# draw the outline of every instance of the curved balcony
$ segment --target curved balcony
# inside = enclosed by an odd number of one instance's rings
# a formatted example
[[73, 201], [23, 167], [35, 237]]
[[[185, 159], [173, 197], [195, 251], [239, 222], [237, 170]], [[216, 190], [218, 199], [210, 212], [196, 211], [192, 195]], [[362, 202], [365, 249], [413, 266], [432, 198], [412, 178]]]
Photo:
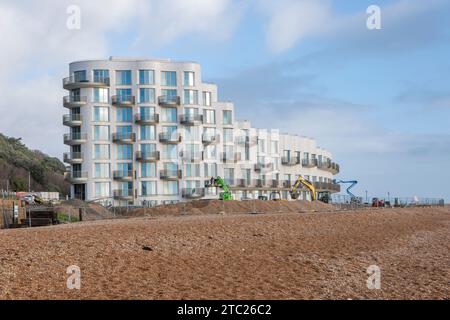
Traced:
[[334, 175], [339, 173], [340, 169], [340, 168], [339, 164], [333, 162], [332, 164], [331, 162], [331, 165], [329, 169], [332, 174], [334, 174]]
[[253, 146], [257, 145], [257, 137], [255, 136], [249, 137], [251, 136], [237, 136], [235, 139], [235, 143], [239, 145], [246, 146]]
[[63, 106], [67, 108], [72, 108], [84, 106], [87, 102], [87, 97], [85, 96], [64, 96], [63, 99]]
[[165, 180], [177, 180], [182, 178], [182, 171], [180, 170], [160, 170], [160, 179]]
[[334, 193], [335, 192], [340, 192], [340, 185], [335, 183], [321, 182], [314, 182], [314, 186], [317, 191], [326, 191]]
[[63, 125], [71, 127], [76, 126], [81, 126], [82, 124], [82, 116], [79, 114], [65, 114], [67, 115], [63, 115]]
[[227, 163], [235, 163], [241, 161], [241, 153], [236, 152], [234, 153], [229, 154], [225, 152], [221, 155], [222, 162]]
[[69, 90], [80, 88], [90, 88], [109, 87], [110, 85], [110, 78], [96, 78], [92, 81], [85, 79], [79, 79], [72, 76], [71, 77], [67, 77], [63, 79], [63, 88]]
[[254, 166], [254, 170], [257, 172], [266, 172], [273, 171], [274, 167], [273, 163], [256, 163]]
[[188, 126], [192, 126], [199, 125], [203, 123], [203, 115], [197, 114], [184, 114], [180, 116], [180, 123], [183, 125]]
[[202, 136], [202, 143], [207, 145], [210, 144], [215, 144], [220, 142], [220, 136], [217, 134], [209, 134], [203, 133]]
[[159, 114], [151, 113], [142, 113], [144, 114], [139, 113], [137, 114], [135, 114], [134, 117], [135, 123], [140, 124], [155, 124], [159, 123]]
[[182, 140], [181, 135], [178, 133], [170, 133], [164, 132], [159, 134], [159, 142], [167, 144], [177, 144], [181, 142]]
[[155, 162], [159, 160], [160, 160], [160, 152], [158, 151], [136, 151], [135, 160], [141, 162]]
[[196, 199], [201, 198], [205, 196], [205, 189], [203, 188], [183, 188], [182, 191], [182, 196], [183, 198], [192, 199]]
[[76, 145], [86, 143], [87, 139], [87, 134], [83, 133], [67, 133], [69, 134], [64, 134], [63, 138], [64, 142], [64, 144], [69, 145]]
[[133, 180], [133, 170], [116, 170], [114, 171], [113, 172], [113, 179], [118, 181], [129, 182]]
[[71, 172], [67, 172], [66, 175], [66, 180], [70, 182], [72, 184], [86, 183], [88, 179], [88, 175], [87, 172], [77, 171], [73, 171]]
[[136, 137], [135, 133], [131, 132], [121, 132], [117, 133], [113, 133], [112, 135], [112, 138], [113, 142], [120, 144], [131, 144], [135, 142], [136, 141]]
[[113, 105], [120, 106], [133, 106], [135, 103], [135, 96], [133, 95], [115, 95], [111, 97], [111, 102]]
[[67, 152], [63, 154], [63, 160], [65, 163], [74, 164], [79, 164], [83, 162], [83, 153], [81, 152]]
[[187, 162], [199, 162], [204, 160], [204, 152], [202, 151], [191, 152], [181, 151], [180, 154], [182, 161]]
[[302, 162], [302, 166], [306, 168], [310, 168], [318, 166], [317, 165], [317, 160], [315, 159], [303, 159]]
[[116, 200], [133, 200], [134, 196], [134, 194], [133, 189], [120, 189], [116, 190], [113, 190], [113, 198]]
[[159, 96], [158, 99], [158, 103], [160, 106], [167, 107], [179, 106], [181, 103], [181, 101], [180, 96]]
[[282, 157], [281, 160], [281, 164], [287, 166], [294, 166], [300, 164], [300, 159], [291, 157]]

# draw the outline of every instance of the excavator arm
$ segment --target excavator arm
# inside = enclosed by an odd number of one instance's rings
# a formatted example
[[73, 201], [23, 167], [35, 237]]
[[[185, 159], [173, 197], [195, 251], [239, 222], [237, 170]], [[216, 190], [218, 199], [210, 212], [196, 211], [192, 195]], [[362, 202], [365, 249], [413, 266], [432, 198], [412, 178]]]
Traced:
[[215, 177], [217, 178], [211, 178], [211, 182], [213, 182], [207, 186], [212, 186], [221, 188], [223, 190], [222, 191], [219, 196], [219, 199], [222, 200], [232, 200], [233, 198], [229, 187], [225, 181], [224, 179], [219, 176]]
[[312, 201], [316, 200], [316, 190], [313, 184], [309, 181], [304, 178], [300, 175], [296, 181], [290, 191], [291, 198], [296, 199], [299, 197], [299, 190], [297, 190], [303, 186], [310, 190], [311, 195], [311, 199]]

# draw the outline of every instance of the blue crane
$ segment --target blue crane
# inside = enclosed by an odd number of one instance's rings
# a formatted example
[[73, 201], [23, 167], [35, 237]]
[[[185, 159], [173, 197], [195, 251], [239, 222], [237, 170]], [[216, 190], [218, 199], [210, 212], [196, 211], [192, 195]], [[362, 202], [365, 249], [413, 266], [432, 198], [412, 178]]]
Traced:
[[346, 191], [349, 196], [350, 196], [350, 201], [352, 202], [356, 202], [361, 200], [353, 194], [350, 190], [351, 189], [359, 182], [355, 180], [346, 181], [340, 180], [338, 180], [334, 182], [340, 184], [349, 184], [351, 185], [347, 187]]

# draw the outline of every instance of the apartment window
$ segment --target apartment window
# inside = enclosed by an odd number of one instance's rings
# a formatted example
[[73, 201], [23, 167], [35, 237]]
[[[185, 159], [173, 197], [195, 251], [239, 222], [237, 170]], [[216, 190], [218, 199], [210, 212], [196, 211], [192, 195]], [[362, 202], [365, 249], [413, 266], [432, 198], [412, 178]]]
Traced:
[[203, 105], [206, 106], [211, 106], [211, 92], [203, 92]]
[[139, 70], [139, 84], [142, 85], [154, 85], [154, 71], [152, 70]]
[[154, 143], [150, 144], [141, 144], [140, 151], [141, 149], [142, 153], [144, 153], [148, 154], [156, 151], [156, 144], [152, 144]]
[[161, 108], [161, 121], [163, 122], [167, 122], [176, 123], [177, 121], [177, 109], [175, 108]]
[[109, 70], [93, 70], [93, 72], [94, 82], [103, 83], [109, 83]]
[[272, 140], [271, 143], [271, 153], [274, 154], [278, 153], [278, 141], [276, 141]]
[[152, 115], [156, 114], [155, 113], [155, 108], [153, 107], [140, 107], [140, 115], [145, 118], [146, 117]]
[[110, 164], [108, 163], [95, 163], [94, 166], [95, 170], [94, 175], [95, 178], [109, 178], [110, 176]]
[[245, 180], [248, 183], [250, 183], [251, 177], [251, 170], [249, 169], [241, 169], [241, 178]]
[[110, 183], [108, 182], [95, 182], [95, 197], [98, 198], [109, 197], [110, 195]]
[[140, 136], [141, 140], [155, 140], [156, 138], [156, 130], [154, 125], [142, 125], [140, 128]]
[[141, 176], [144, 177], [156, 177], [156, 164], [154, 163], [142, 163], [141, 166]]
[[224, 168], [224, 178], [227, 183], [228, 184], [233, 185], [234, 183], [234, 169], [232, 168]]
[[263, 139], [259, 139], [257, 140], [258, 152], [263, 153], [265, 153], [265, 140]]
[[184, 92], [184, 104], [198, 104], [198, 91], [196, 90], [185, 89]]
[[163, 126], [162, 128], [162, 132], [171, 136], [176, 133], [177, 129], [177, 126]]
[[224, 110], [223, 113], [223, 124], [226, 125], [231, 125], [232, 123], [232, 111], [230, 110]]
[[133, 132], [132, 131], [132, 126], [130, 125], [126, 125], [124, 126], [117, 126], [117, 133], [121, 134], [125, 134]]
[[157, 195], [156, 184], [156, 182], [154, 181], [145, 181], [141, 183], [142, 195], [142, 196], [146, 196]]
[[177, 145], [163, 145], [162, 148], [162, 159], [178, 159], [178, 149]]
[[81, 70], [79, 71], [75, 71], [73, 74], [74, 82], [83, 82], [87, 81], [86, 70]]
[[155, 101], [155, 89], [153, 88], [140, 88], [139, 91], [139, 102], [142, 103], [154, 103]]
[[93, 102], [102, 103], [108, 103], [109, 101], [109, 89], [107, 88], [93, 88]]
[[215, 163], [210, 163], [212, 164], [205, 163], [204, 166], [204, 176], [207, 177], [216, 177], [217, 175], [217, 164]]
[[102, 159], [103, 160], [111, 159], [110, 158], [110, 145], [108, 144], [95, 144], [94, 147], [94, 158], [98, 160]]
[[116, 72], [116, 85], [130, 85], [132, 84], [131, 77], [131, 70], [119, 70], [117, 71]]
[[205, 147], [205, 159], [215, 159], [217, 156], [217, 149], [216, 145], [209, 145]]
[[117, 122], [132, 122], [132, 108], [126, 108], [118, 107], [117, 110]]
[[295, 155], [297, 162], [300, 162], [301, 158], [301, 152], [300, 151], [296, 151], [295, 154]]
[[224, 130], [223, 128], [223, 133], [224, 143], [233, 142], [233, 129], [229, 128], [225, 128]]
[[132, 154], [132, 145], [126, 144], [119, 144], [117, 148], [117, 159], [122, 160], [131, 160], [133, 159]]
[[179, 191], [178, 190], [178, 181], [163, 181], [162, 185], [163, 189], [163, 195], [178, 195]]
[[94, 131], [94, 140], [101, 140], [108, 141], [109, 139], [109, 126], [101, 125], [94, 125], [93, 129]]
[[195, 73], [190, 71], [185, 71], [184, 74], [184, 86], [195, 86]]
[[308, 152], [304, 152], [304, 159], [308, 161], [309, 159], [309, 153]]
[[130, 89], [116, 89], [116, 93], [118, 101], [118, 102], [129, 101], [132, 99], [132, 90]]
[[184, 172], [185, 177], [199, 177], [200, 175], [200, 164], [186, 164], [185, 169], [185, 174]]
[[161, 74], [161, 85], [166, 86], [177, 86], [176, 72], [172, 71], [162, 71]]
[[108, 107], [94, 106], [93, 111], [93, 121], [104, 122], [109, 122], [109, 109]]
[[234, 147], [231, 145], [227, 145], [225, 146], [224, 147], [224, 151], [227, 157], [231, 159], [232, 155], [233, 157]]
[[187, 141], [197, 141], [200, 139], [199, 132], [199, 127], [197, 126], [192, 126], [188, 127], [185, 127], [184, 132], [184, 139]]
[[209, 124], [214, 124], [216, 123], [215, 114], [215, 110], [204, 110], [204, 123]]
[[175, 89], [162, 89], [161, 92], [162, 96], [168, 98], [168, 99], [173, 98], [177, 96], [177, 90]]

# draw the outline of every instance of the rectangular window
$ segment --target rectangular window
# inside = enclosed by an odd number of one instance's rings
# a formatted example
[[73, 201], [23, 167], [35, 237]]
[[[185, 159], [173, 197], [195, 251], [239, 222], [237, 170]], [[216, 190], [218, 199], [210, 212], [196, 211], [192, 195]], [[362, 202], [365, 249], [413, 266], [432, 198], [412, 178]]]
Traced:
[[209, 124], [214, 124], [216, 123], [215, 114], [215, 110], [204, 110], [204, 123]]
[[200, 175], [200, 164], [186, 164], [185, 169], [185, 177], [199, 177]]
[[117, 122], [132, 122], [132, 108], [126, 108], [118, 107], [117, 110]]
[[94, 82], [103, 83], [108, 83], [109, 85], [109, 70], [93, 70], [93, 72]]
[[140, 136], [141, 140], [155, 140], [156, 138], [156, 130], [154, 125], [142, 125], [140, 128]]
[[272, 140], [271, 143], [271, 153], [274, 154], [278, 153], [278, 141], [276, 141]]
[[161, 108], [161, 121], [164, 122], [176, 123], [178, 122], [177, 115], [177, 109], [175, 108]]
[[86, 70], [81, 70], [79, 71], [75, 71], [73, 74], [74, 82], [85, 82], [87, 81]]
[[156, 185], [156, 181], [145, 181], [141, 183], [142, 191], [142, 196], [146, 196], [157, 195]]
[[130, 85], [132, 84], [131, 77], [131, 70], [119, 70], [117, 71], [116, 72], [116, 85]]
[[93, 121], [104, 122], [109, 122], [109, 108], [107, 107], [94, 106], [93, 113]]
[[265, 153], [265, 140], [263, 139], [257, 139], [258, 152], [263, 153]]
[[141, 166], [141, 176], [144, 177], [156, 177], [156, 163], [142, 163]]
[[177, 145], [163, 145], [162, 148], [162, 159], [168, 159], [166, 160], [173, 159], [178, 159], [178, 149]]
[[161, 85], [164, 86], [177, 86], [176, 72], [172, 71], [162, 71], [161, 74]]
[[172, 97], [173, 98], [177, 97], [177, 90], [175, 89], [162, 89], [161, 92], [162, 96], [167, 98], [169, 101]]
[[110, 159], [110, 145], [108, 144], [95, 144], [94, 147], [94, 158], [97, 160], [106, 160]]
[[154, 85], [154, 70], [139, 70], [139, 84], [142, 85]]
[[199, 127], [197, 126], [188, 126], [190, 127], [185, 127], [184, 133], [184, 137], [185, 141], [197, 141], [200, 139], [199, 132]]
[[108, 103], [109, 101], [109, 89], [107, 88], [93, 88], [93, 102], [102, 103]]
[[156, 144], [141, 144], [141, 149], [139, 149], [143, 152], [141, 153], [148, 154], [149, 154], [156, 151]]
[[230, 110], [224, 110], [223, 113], [223, 124], [226, 125], [231, 125], [232, 123], [232, 111]]
[[211, 106], [211, 92], [203, 92], [203, 105], [206, 106]]
[[212, 164], [205, 163], [204, 166], [204, 176], [207, 177], [216, 177], [217, 175], [217, 164], [215, 163], [210, 163]]
[[195, 74], [194, 72], [186, 71], [184, 73], [184, 86], [195, 86]]
[[101, 125], [94, 125], [93, 129], [94, 131], [94, 140], [98, 140], [109, 141], [109, 134], [110, 134], [109, 130], [109, 126]]
[[94, 177], [97, 178], [109, 178], [110, 176], [110, 164], [108, 163], [95, 163], [94, 167], [95, 167]]
[[216, 145], [209, 145], [205, 147], [205, 159], [215, 159], [217, 156], [217, 149]]
[[109, 197], [110, 195], [110, 183], [108, 182], [95, 182], [95, 196], [96, 198]]
[[233, 129], [227, 128], [225, 128], [224, 130], [223, 128], [224, 143], [233, 142]]
[[196, 90], [185, 89], [184, 92], [184, 104], [198, 104], [198, 91]]
[[132, 145], [126, 144], [121, 144], [117, 146], [117, 159], [122, 160], [131, 160], [133, 159], [132, 154]]
[[163, 187], [163, 195], [177, 195], [178, 193], [178, 181], [164, 181], [162, 185]]
[[130, 89], [116, 89], [117, 101], [120, 102], [132, 101], [132, 90]]
[[227, 184], [232, 185], [234, 184], [234, 169], [232, 168], [224, 168], [224, 178], [227, 183]]
[[155, 103], [155, 89], [153, 88], [140, 88], [139, 91], [139, 102], [142, 103]]

